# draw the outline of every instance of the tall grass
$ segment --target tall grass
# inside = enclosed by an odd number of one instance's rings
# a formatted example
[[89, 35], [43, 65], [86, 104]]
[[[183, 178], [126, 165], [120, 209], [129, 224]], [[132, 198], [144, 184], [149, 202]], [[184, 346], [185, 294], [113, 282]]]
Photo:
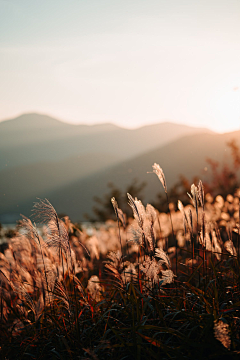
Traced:
[[[140, 200], [128, 195], [129, 204], [133, 212], [133, 218], [127, 222], [115, 199], [111, 199], [117, 222], [112, 222], [90, 236], [85, 231], [80, 231], [67, 218], [59, 219], [55, 210], [48, 200], [41, 200], [34, 205], [34, 220], [45, 224], [44, 232], [41, 236], [34, 222], [24, 217], [19, 232], [9, 242], [8, 247], [0, 256], [0, 322], [1, 341], [0, 358], [8, 359], [147, 359], [238, 359], [240, 355], [240, 291], [239, 286], [240, 274], [239, 255], [239, 191], [234, 195], [229, 194], [226, 200], [219, 196], [214, 201], [208, 193], [205, 197], [202, 182], [197, 186], [193, 185], [191, 189], [192, 204], [185, 207], [179, 201], [179, 211], [170, 211], [171, 218], [166, 214], [160, 214], [149, 204], [145, 207]], [[164, 176], [163, 186], [167, 190]]]

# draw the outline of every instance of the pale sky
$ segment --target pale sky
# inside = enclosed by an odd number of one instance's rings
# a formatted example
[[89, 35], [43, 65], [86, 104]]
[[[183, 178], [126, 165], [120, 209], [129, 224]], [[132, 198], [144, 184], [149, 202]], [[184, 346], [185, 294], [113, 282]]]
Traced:
[[0, 121], [28, 112], [45, 113], [69, 122], [91, 124], [106, 122], [112, 122], [121, 126], [134, 127], [168, 120], [178, 123], [207, 127], [220, 132], [240, 129], [240, 0], [235, 0], [0, 0]]

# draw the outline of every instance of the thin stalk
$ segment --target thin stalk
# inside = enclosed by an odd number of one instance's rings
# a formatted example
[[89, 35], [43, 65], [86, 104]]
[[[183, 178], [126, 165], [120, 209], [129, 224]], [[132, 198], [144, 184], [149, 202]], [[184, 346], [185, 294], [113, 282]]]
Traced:
[[2, 280], [0, 284], [1, 298], [1, 323], [3, 319], [3, 305], [2, 290]]
[[116, 212], [117, 217], [118, 229], [118, 234], [120, 243], [121, 251], [122, 254], [121, 259], [123, 259], [123, 249], [121, 235], [120, 227], [120, 223], [119, 218], [117, 213]]
[[[46, 267], [43, 254], [42, 249], [42, 248], [39, 236], [38, 235], [36, 231], [35, 235], [37, 239], [39, 246], [40, 250], [43, 263], [44, 269], [45, 278], [47, 287], [47, 290], [50, 306], [51, 309], [51, 304], [49, 290], [49, 286], [47, 278], [47, 274]], [[45, 302], [45, 298], [44, 301], [44, 306], [46, 306]]]
[[[197, 231], [196, 238], [197, 248], [198, 258], [199, 256], [200, 249], [199, 245], [199, 241], [198, 226], [198, 212], [196, 207], [196, 214], [197, 218], [196, 231]], [[200, 271], [198, 271], [199, 285], [200, 287]]]
[[[79, 328], [78, 317], [78, 302], [76, 292], [75, 274], [75, 269], [71, 252], [71, 248], [69, 239], [69, 235], [67, 238], [67, 239], [69, 255], [71, 260], [72, 271], [73, 275], [73, 289], [75, 304], [75, 312], [74, 310], [75, 316], [75, 323], [78, 339], [79, 340], [80, 340], [79, 336], [80, 336]], [[70, 286], [70, 290], [71, 292], [71, 288]], [[67, 263], [68, 265], [68, 260]]]
[[159, 237], [161, 240], [162, 236], [162, 232], [161, 228], [160, 219], [159, 220], [160, 216], [160, 213], [157, 217], [159, 228], [160, 234], [159, 232]]
[[[121, 237], [120, 224], [120, 220], [118, 215], [118, 211], [115, 208], [114, 206], [115, 213], [117, 218], [118, 228], [118, 234], [120, 243], [121, 251], [121, 261], [123, 264], [123, 249]], [[124, 280], [126, 286], [126, 277], [125, 268], [123, 272], [124, 274]]]
[[237, 245], [237, 255], [238, 265], [239, 263], [239, 245], [240, 231], [240, 199], [239, 202], [239, 217], [238, 226], [238, 230]]
[[[174, 232], [172, 218], [171, 213], [169, 205], [169, 200], [167, 191], [166, 193], [165, 191], [166, 195], [168, 206], [170, 217], [171, 226], [173, 239], [174, 241], [174, 237], [175, 238], [176, 255], [176, 277], [178, 273], [178, 248], [177, 237], [176, 239], [174, 235]], [[168, 248], [167, 249], [168, 251]]]

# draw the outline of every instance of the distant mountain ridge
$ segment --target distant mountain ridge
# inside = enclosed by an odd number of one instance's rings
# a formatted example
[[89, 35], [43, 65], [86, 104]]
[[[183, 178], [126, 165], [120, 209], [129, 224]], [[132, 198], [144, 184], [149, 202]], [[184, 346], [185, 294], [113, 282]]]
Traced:
[[64, 126], [65, 122], [56, 119], [50, 116], [41, 114], [33, 113], [29, 113], [27, 114], [23, 114], [15, 118], [13, 118], [1, 121], [0, 124], [1, 128], [10, 131], [8, 130], [14, 131], [18, 131], [22, 129], [26, 129], [30, 127], [37, 129], [42, 128], [49, 128], [58, 126]]
[[202, 132], [211, 133], [210, 130], [169, 123], [163, 123], [141, 127], [136, 129], [125, 129], [112, 124], [86, 125], [73, 125], [61, 122], [55, 119], [45, 115], [35, 114], [26, 114], [11, 120], [0, 122], [0, 170], [6, 167], [12, 167], [48, 161], [59, 161], [74, 156], [89, 153], [110, 153], [123, 160], [132, 158], [140, 154], [172, 141], [184, 135]]
[[[152, 162], [160, 161], [149, 154], [157, 150], [156, 154], [165, 152], [166, 147], [178, 155], [183, 150], [176, 148], [175, 143], [186, 137], [181, 148], [185, 148], [185, 141], [203, 132], [206, 136], [214, 133], [206, 129], [193, 128], [185, 125], [173, 124], [169, 122], [146, 126], [135, 129], [124, 129], [112, 124], [86, 125], [73, 125], [61, 122], [45, 115], [33, 114], [26, 114], [17, 118], [0, 123], [0, 223], [2, 214], [21, 213], [28, 215], [33, 203], [37, 197], [48, 197], [51, 202], [52, 198], [63, 212], [68, 212], [76, 220], [82, 219], [83, 214], [91, 210], [93, 195], [101, 195], [106, 191], [108, 182], [113, 181], [120, 186], [130, 183], [132, 178], [136, 177], [140, 180], [144, 179], [145, 171], [151, 171]], [[176, 171], [173, 176], [178, 176]]]
[[83, 131], [85, 130], [86, 132], [94, 128], [98, 130], [105, 131], [113, 130], [120, 127], [111, 123], [102, 123], [94, 125], [78, 124], [72, 124], [52, 117], [48, 115], [35, 113], [26, 113], [28, 114], [23, 114], [15, 118], [0, 121], [0, 127], [5, 130], [18, 131], [22, 129], [41, 129], [52, 128], [56, 129], [58, 128], [65, 129], [70, 128], [74, 129], [79, 128]]
[[0, 148], [10, 148], [37, 143], [42, 143], [48, 141], [60, 140], [66, 137], [73, 137], [77, 135], [83, 135], [117, 130], [117, 126], [110, 124], [103, 124], [91, 126], [85, 125], [73, 125], [58, 120], [47, 115], [36, 114], [24, 114], [16, 118], [7, 120], [0, 122]]

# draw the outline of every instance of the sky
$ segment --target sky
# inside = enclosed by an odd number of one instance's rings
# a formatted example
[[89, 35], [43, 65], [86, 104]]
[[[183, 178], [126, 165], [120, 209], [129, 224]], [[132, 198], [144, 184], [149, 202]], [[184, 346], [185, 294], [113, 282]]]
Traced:
[[240, 0], [40, 0], [0, 0], [0, 121], [28, 112], [44, 113], [71, 123], [93, 124], [107, 122], [130, 128], [166, 121], [206, 127], [219, 132], [240, 130]]

